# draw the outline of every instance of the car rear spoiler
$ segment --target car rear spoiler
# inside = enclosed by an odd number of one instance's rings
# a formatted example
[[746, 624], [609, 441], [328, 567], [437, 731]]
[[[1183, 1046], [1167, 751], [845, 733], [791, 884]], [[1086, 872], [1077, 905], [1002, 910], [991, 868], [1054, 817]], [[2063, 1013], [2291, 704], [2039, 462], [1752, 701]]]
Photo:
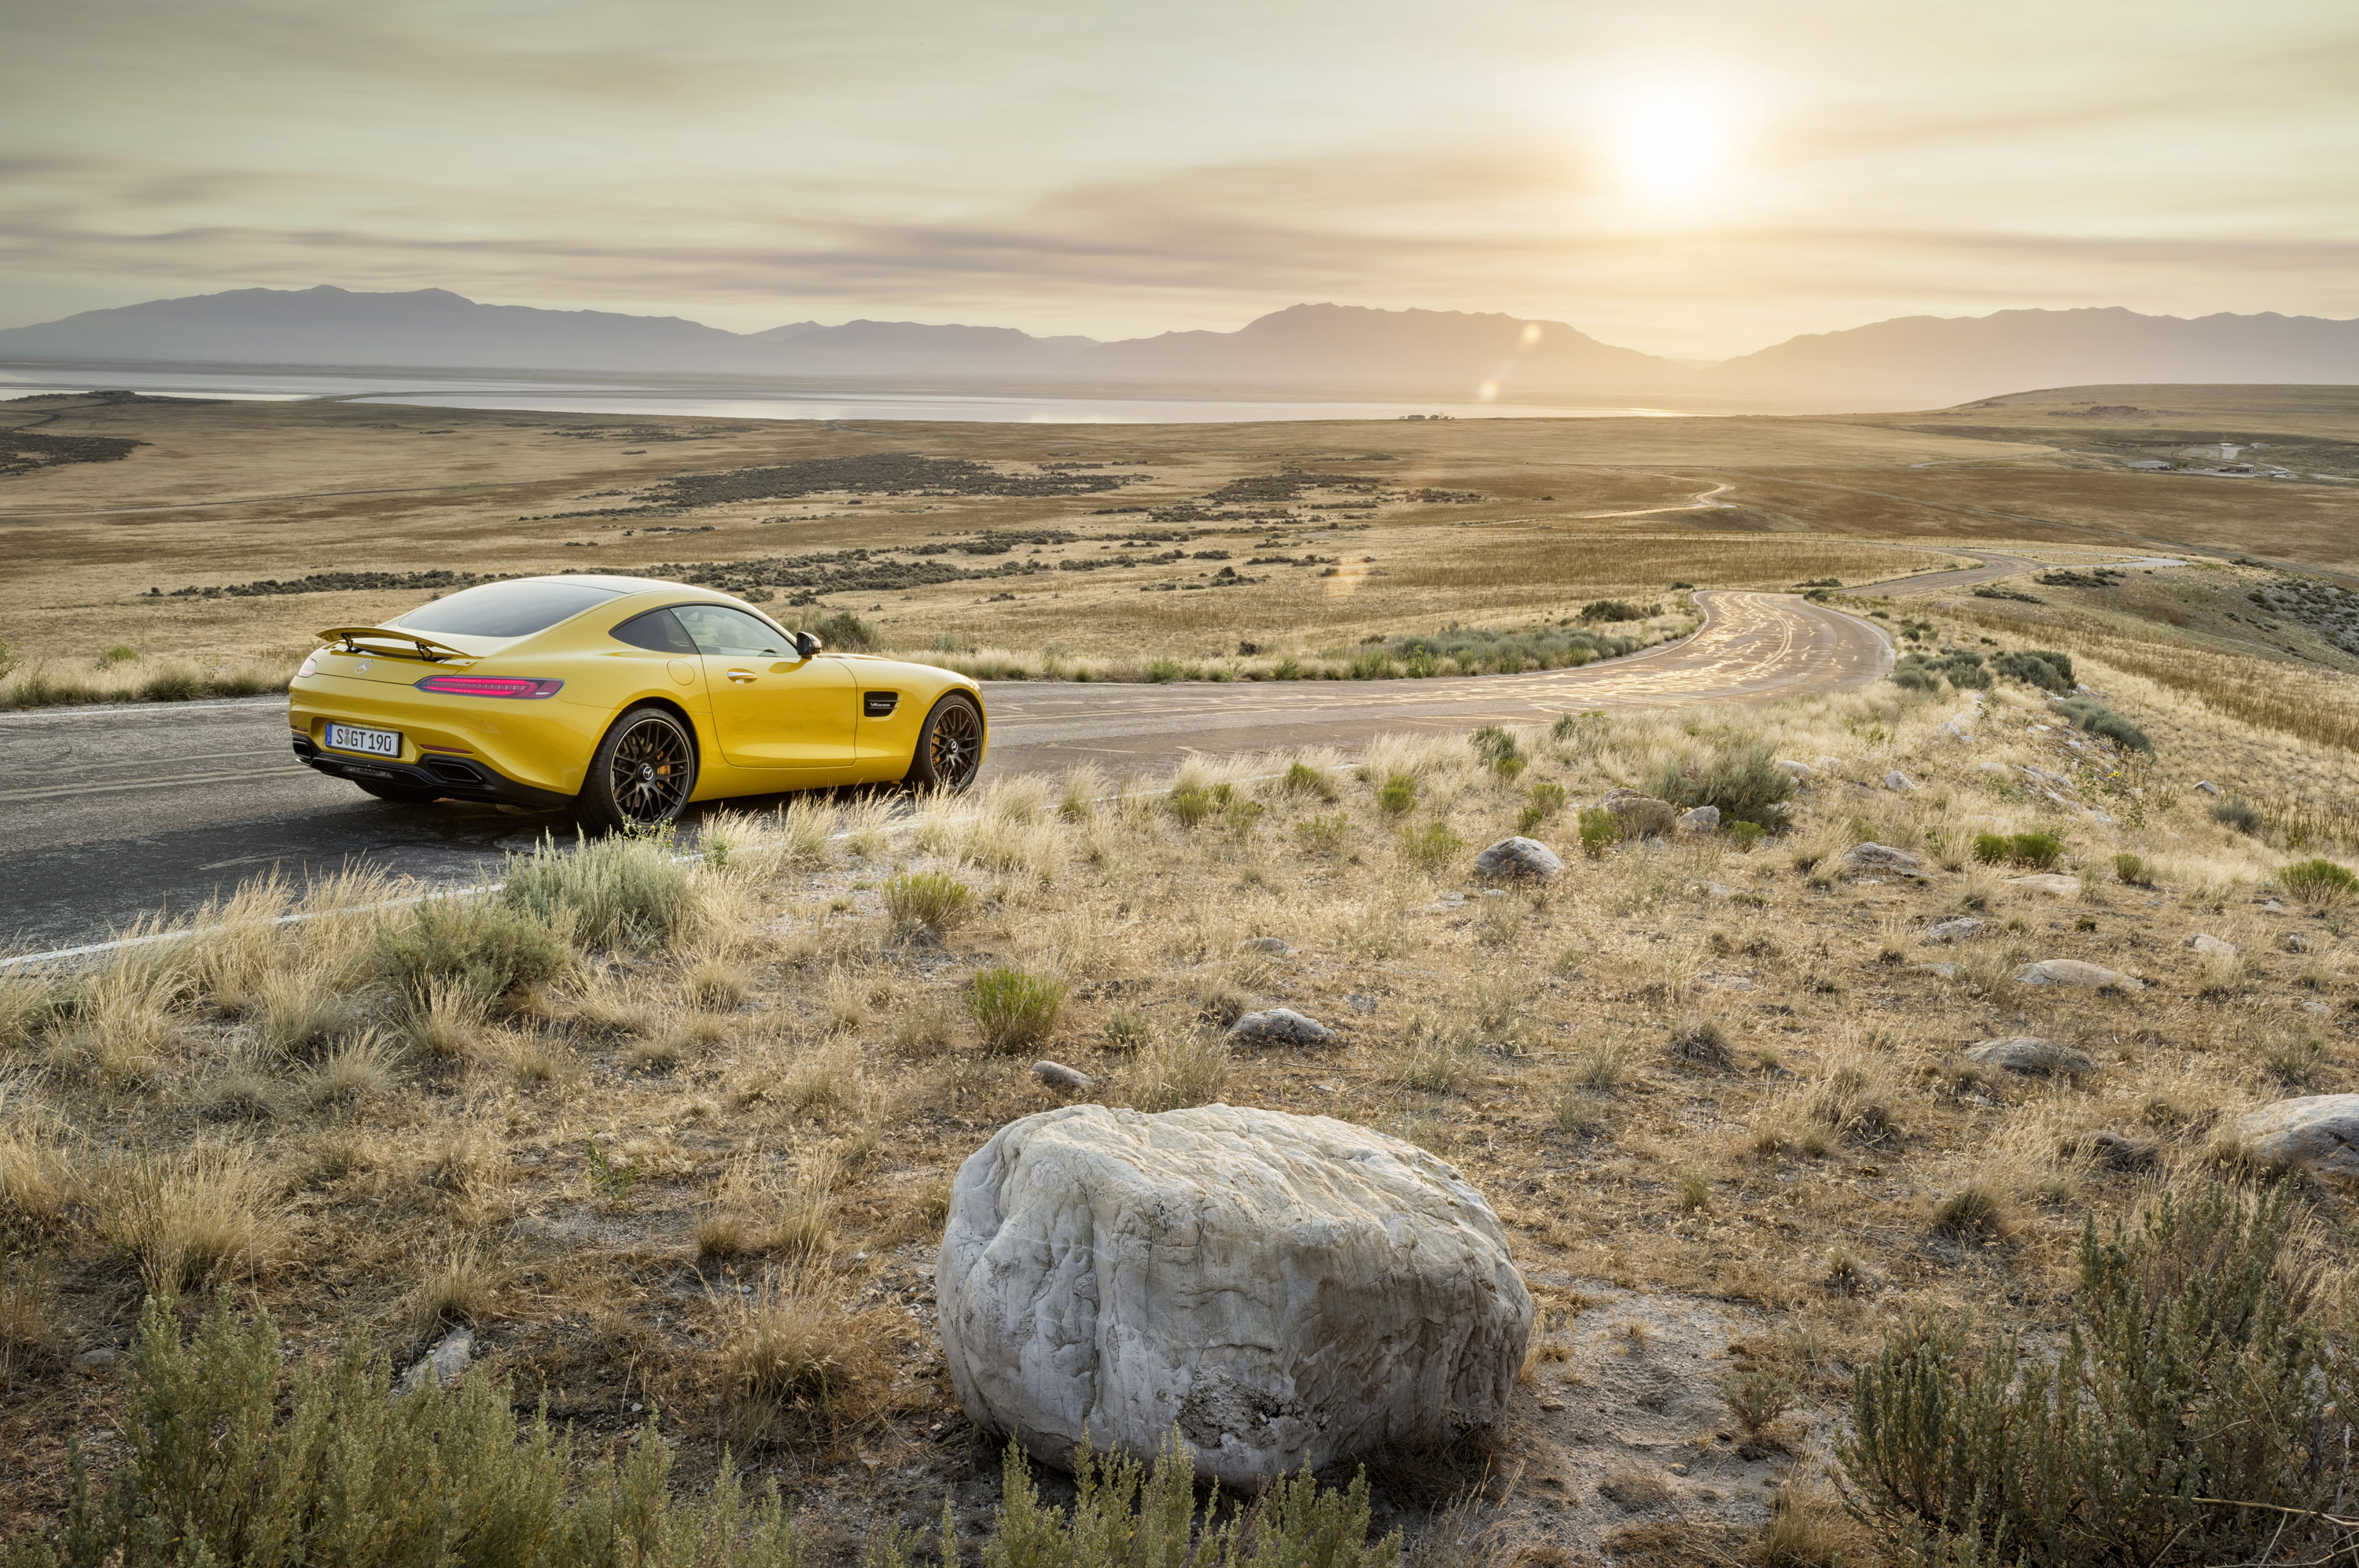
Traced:
[[[440, 662], [454, 659], [473, 660], [478, 656], [426, 636], [397, 628], [372, 626], [327, 628], [314, 635], [324, 643], [341, 646], [345, 652], [361, 652]], [[372, 646], [363, 648], [361, 639], [368, 639]]]

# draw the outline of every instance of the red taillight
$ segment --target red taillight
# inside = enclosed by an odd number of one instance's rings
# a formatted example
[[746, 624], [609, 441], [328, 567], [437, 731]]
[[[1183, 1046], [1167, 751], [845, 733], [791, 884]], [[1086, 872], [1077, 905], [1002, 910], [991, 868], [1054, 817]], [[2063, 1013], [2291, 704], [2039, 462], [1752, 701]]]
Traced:
[[446, 694], [501, 698], [540, 699], [551, 697], [562, 688], [562, 680], [447, 675], [434, 675], [414, 683], [417, 690]]
[[306, 658], [298, 670], [298, 678], [309, 678], [314, 675], [317, 670], [316, 654]]

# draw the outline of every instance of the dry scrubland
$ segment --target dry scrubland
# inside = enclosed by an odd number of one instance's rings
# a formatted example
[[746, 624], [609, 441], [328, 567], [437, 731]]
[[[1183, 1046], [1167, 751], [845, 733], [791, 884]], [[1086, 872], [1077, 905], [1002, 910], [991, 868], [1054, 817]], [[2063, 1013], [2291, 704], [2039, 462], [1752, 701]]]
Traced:
[[[724, 575], [764, 561], [780, 614], [865, 615], [888, 647], [995, 673], [1143, 677], [1158, 659], [1213, 676], [1349, 655], [1364, 638], [1556, 623], [1593, 599], [1662, 595], [1669, 583], [1771, 589], [1832, 576], [1849, 583], [1946, 564], [1956, 546], [2020, 545], [2048, 558], [2180, 546], [2343, 571], [2359, 567], [2359, 405], [2342, 389], [2069, 388], [1921, 416], [1061, 427], [770, 422], [308, 405], [34, 399], [2, 405], [0, 531], [19, 571], [0, 585], [0, 630], [26, 667], [0, 686], [0, 703], [27, 701], [32, 681], [107, 694], [252, 689], [283, 679], [320, 626], [385, 620], [435, 589], [392, 580], [414, 574], [705, 567]], [[2199, 439], [2259, 441], [2313, 477], [2280, 485], [2129, 473], [2125, 463]], [[176, 593], [308, 577], [318, 590], [246, 597]], [[929, 562], [965, 574], [946, 582], [886, 569]], [[1125, 553], [1133, 565], [1064, 570]]]
[[[419, 905], [362, 878], [298, 891], [259, 883], [172, 941], [1, 984], [0, 1225], [5, 1226], [0, 1510], [18, 1521], [57, 1517], [71, 1438], [103, 1478], [132, 1446], [123, 1350], [151, 1295], [166, 1338], [223, 1290], [235, 1318], [268, 1310], [255, 1377], [358, 1346], [402, 1371], [462, 1325], [477, 1353], [459, 1400], [350, 1408], [548, 1411], [584, 1466], [613, 1454], [635, 1465], [590, 1499], [706, 1488], [722, 1459], [793, 1501], [759, 1560], [926, 1560], [939, 1508], [972, 1560], [1001, 1499], [1001, 1454], [958, 1414], [931, 1332], [929, 1270], [951, 1173], [1000, 1124], [1060, 1100], [1027, 1071], [1043, 1055], [1095, 1077], [1087, 1096], [1150, 1111], [1219, 1100], [1347, 1117], [1411, 1138], [1458, 1165], [1505, 1218], [1543, 1315], [1510, 1422], [1446, 1453], [1371, 1456], [1371, 1517], [1430, 1563], [1909, 1562], [1909, 1507], [1940, 1513], [1938, 1481], [1994, 1472], [1892, 1443], [1844, 1457], [1856, 1375], [1946, 1387], [1948, 1334], [2051, 1356], [2126, 1279], [2183, 1308], [2189, 1279], [2265, 1283], [2347, 1351], [2349, 1216], [2339, 1195], [2245, 1159], [2232, 1128], [2243, 1109], [2289, 1094], [2353, 1090], [2353, 909], [2278, 885], [2288, 860], [2354, 848], [2353, 822], [2238, 816], [2234, 800], [2351, 800], [2359, 777], [2347, 739], [2237, 708], [2238, 666], [2208, 686], [2186, 644], [2038, 606], [1967, 599], [1917, 640], [1995, 652], [1999, 611], [2057, 619], [2003, 646], [2052, 646], [2077, 625], [2079, 675], [2153, 739], [2151, 759], [2057, 724], [2038, 691], [1870, 691], [1745, 712], [1566, 720], [1550, 729], [1198, 765], [1174, 779], [1014, 781], [966, 800], [810, 800], [772, 817], [714, 816], [694, 846], [621, 841], [511, 862], [503, 889]], [[1582, 843], [1582, 811], [1614, 786], [1722, 800], [1729, 821], [1776, 819], [1777, 757], [1821, 758], [1777, 833]], [[2244, 1447], [2209, 1472], [2293, 1508], [2324, 1507], [2346, 1460], [2306, 1424], [2225, 1422]], [[2348, 1359], [2268, 1385], [2302, 1337], [2264, 1312], [2240, 1320], [2211, 1399], [2351, 1398]], [[2246, 1559], [2268, 1541], [2256, 1514], [2189, 1502], [2121, 1562]], [[1473, 852], [1520, 827], [1561, 850], [1568, 870], [1542, 889], [1473, 881]], [[1231, 1047], [1221, 1025], [1254, 1004], [1291, 1006], [1342, 1031], [1328, 1049]], [[2035, 891], [1972, 853], [1976, 834], [2054, 834], [2062, 892]], [[2038, 1035], [2085, 1056], [2086, 1071], [2029, 1078], [1968, 1063], [1970, 1041]], [[2018, 985], [2018, 965], [2087, 958], [2147, 982], [2135, 996]], [[2102, 1355], [2183, 1343], [2135, 1310], [2092, 1330]], [[1923, 856], [1924, 878], [1842, 870], [1844, 850], [1869, 839]], [[1131, 1561], [1106, 1548], [1026, 1557], [1020, 1507], [991, 1561]], [[2283, 1560], [2317, 1560], [2318, 1520], [2271, 1514]], [[2136, 1440], [2179, 1443], [2179, 1411], [2141, 1428], [2133, 1399], [2104, 1416]], [[1954, 945], [1926, 940], [1940, 920], [1990, 922]], [[2121, 1262], [2081, 1250], [2131, 1224]], [[2100, 1560], [2082, 1538], [2040, 1563]], [[2260, 1204], [2259, 1242], [2226, 1216]], [[676, 1541], [648, 1561], [707, 1561]]]

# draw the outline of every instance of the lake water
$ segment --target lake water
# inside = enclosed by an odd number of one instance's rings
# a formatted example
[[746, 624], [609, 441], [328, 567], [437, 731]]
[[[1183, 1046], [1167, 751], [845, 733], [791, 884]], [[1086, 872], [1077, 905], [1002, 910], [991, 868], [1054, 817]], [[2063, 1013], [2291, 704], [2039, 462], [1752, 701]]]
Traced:
[[751, 378], [536, 376], [417, 371], [365, 372], [50, 364], [0, 364], [0, 399], [47, 393], [110, 389], [214, 398], [277, 400], [328, 399], [375, 404], [622, 415], [815, 420], [889, 420], [1120, 424], [1399, 419], [1413, 414], [1478, 418], [1679, 418], [1688, 411], [1660, 407], [1518, 404], [1508, 402], [1429, 403], [1066, 396], [933, 390], [843, 389], [761, 383]]

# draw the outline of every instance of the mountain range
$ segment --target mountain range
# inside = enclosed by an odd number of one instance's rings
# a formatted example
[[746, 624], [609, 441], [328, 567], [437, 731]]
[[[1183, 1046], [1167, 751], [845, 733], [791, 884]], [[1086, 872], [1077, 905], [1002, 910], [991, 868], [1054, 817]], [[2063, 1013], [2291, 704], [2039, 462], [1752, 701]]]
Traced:
[[806, 321], [752, 333], [733, 333], [680, 318], [483, 304], [439, 289], [370, 294], [325, 286], [299, 290], [253, 289], [87, 311], [52, 322], [0, 331], [0, 358], [183, 364], [725, 375], [865, 381], [969, 380], [1135, 388], [1154, 387], [1527, 400], [1609, 390], [1861, 410], [1934, 407], [2040, 387], [2141, 383], [2359, 384], [2359, 321], [2222, 313], [2191, 320], [2111, 309], [2012, 310], [1980, 317], [1906, 317], [1793, 340], [1705, 367], [1605, 344], [1565, 323], [1503, 315], [1300, 304], [1260, 317], [1234, 332], [1189, 331], [1111, 342], [987, 327], [858, 320], [833, 326]]

